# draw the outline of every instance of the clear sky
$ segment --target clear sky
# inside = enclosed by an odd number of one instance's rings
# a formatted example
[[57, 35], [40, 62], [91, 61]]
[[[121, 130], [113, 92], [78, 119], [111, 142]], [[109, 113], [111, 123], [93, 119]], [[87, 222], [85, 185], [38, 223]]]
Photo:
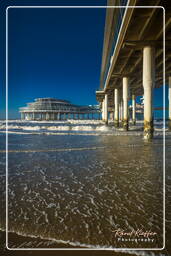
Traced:
[[[9, 100], [9, 118], [15, 118], [19, 117], [18, 108], [26, 105], [27, 102], [32, 102], [35, 98], [46, 97], [54, 97], [69, 100], [73, 103], [82, 105], [97, 104], [95, 96], [95, 90], [99, 87], [99, 83], [103, 41], [105, 18], [105, 9], [48, 9], [27, 9], [9, 9]], [[34, 0], [30, 1], [24, 0], [10, 1], [6, 0], [1, 2], [0, 9], [0, 40], [1, 44], [0, 55], [0, 86], [2, 94], [0, 102], [0, 109], [1, 113], [0, 118], [4, 118], [5, 108], [5, 7], [11, 5], [106, 5], [106, 0], [79, 0], [75, 1], [69, 0], [67, 1], [63, 0], [59, 1], [53, 0]], [[162, 89], [155, 90], [155, 105], [162, 106]]]

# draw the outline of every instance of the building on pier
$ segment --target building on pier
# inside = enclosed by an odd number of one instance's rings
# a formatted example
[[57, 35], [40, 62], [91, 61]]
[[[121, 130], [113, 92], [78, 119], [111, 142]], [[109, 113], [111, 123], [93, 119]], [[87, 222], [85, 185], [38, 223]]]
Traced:
[[21, 119], [24, 120], [57, 120], [76, 119], [92, 119], [94, 118], [99, 119], [101, 118], [100, 114], [99, 107], [98, 105], [90, 106], [81, 106], [75, 105], [68, 101], [52, 98], [37, 98], [39, 99], [35, 99], [35, 101], [31, 103], [27, 103], [27, 107], [22, 107], [18, 110], [21, 114]]
[[[100, 104], [102, 115], [104, 122], [108, 123], [109, 113], [113, 108], [114, 116], [114, 123], [116, 127], [122, 125], [123, 129], [129, 130], [129, 114], [128, 101], [132, 99], [132, 114], [131, 118], [134, 125], [136, 122], [136, 96], [143, 96], [144, 100], [144, 138], [149, 139], [153, 137], [153, 89], [164, 85], [164, 77], [167, 84], [169, 80], [169, 125], [171, 130], [171, 63], [170, 59], [171, 53], [171, 46], [170, 42], [171, 34], [171, 7], [168, 1], [154, 0], [108, 0], [107, 5], [105, 27], [101, 69], [100, 82], [100, 87], [96, 92], [96, 97]], [[167, 14], [164, 17], [164, 7]], [[164, 31], [165, 33], [165, 44], [163, 44], [164, 40]], [[165, 62], [165, 76], [163, 74]], [[164, 62], [164, 52], [166, 57]], [[163, 29], [164, 24], [165, 26], [165, 32]], [[165, 25], [164, 18], [165, 17]]]

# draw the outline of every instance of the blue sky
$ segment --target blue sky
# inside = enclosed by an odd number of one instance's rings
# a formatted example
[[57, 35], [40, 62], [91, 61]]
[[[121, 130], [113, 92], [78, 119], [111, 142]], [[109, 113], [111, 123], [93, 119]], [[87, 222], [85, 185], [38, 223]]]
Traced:
[[[95, 96], [95, 91], [99, 86], [100, 71], [101, 63], [103, 40], [105, 17], [105, 9], [48, 9], [27, 9], [9, 9], [9, 118], [15, 118], [19, 117], [18, 108], [33, 100], [38, 97], [54, 97], [69, 100], [74, 103], [82, 105], [93, 104], [97, 104]], [[28, 1], [6, 1], [1, 1], [0, 12], [0, 40], [1, 44], [0, 55], [0, 78], [1, 76], [0, 84], [2, 99], [0, 102], [0, 109], [1, 113], [0, 118], [4, 118], [5, 106], [5, 7], [11, 5], [77, 5], [105, 5], [107, 1], [103, 0], [96, 1], [91, 0], [73, 1], [40, 0]], [[162, 106], [162, 88], [155, 90], [155, 105]]]

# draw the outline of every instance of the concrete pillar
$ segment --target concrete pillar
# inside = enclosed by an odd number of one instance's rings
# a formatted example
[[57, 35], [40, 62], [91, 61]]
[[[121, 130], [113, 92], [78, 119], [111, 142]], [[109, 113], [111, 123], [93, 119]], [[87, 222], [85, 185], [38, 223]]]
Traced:
[[104, 120], [107, 125], [108, 123], [108, 94], [105, 94], [104, 105]]
[[135, 95], [132, 95], [132, 124], [135, 125], [136, 123], [136, 99]]
[[119, 118], [122, 124], [123, 114], [123, 103], [121, 99], [119, 106]]
[[155, 79], [155, 75], [154, 71], [155, 65], [154, 52], [154, 48], [150, 46], [146, 46], [143, 50], [143, 78], [144, 98], [144, 139], [150, 140], [153, 136], [153, 113], [152, 106], [153, 90]]
[[114, 89], [114, 103], [115, 107], [114, 112], [114, 125], [117, 129], [119, 126], [119, 93], [118, 89]]
[[104, 121], [105, 120], [104, 113], [104, 106], [105, 102], [104, 104], [105, 100], [106, 99], [103, 99], [102, 104], [102, 111], [101, 109], [102, 115], [102, 120]]
[[123, 77], [123, 122], [122, 120], [123, 128], [124, 130], [128, 131], [129, 122], [128, 121], [128, 77]]
[[168, 127], [171, 132], [171, 76], [169, 76], [169, 90], [168, 94], [169, 100], [169, 116]]
[[101, 111], [102, 121], [103, 119], [103, 100], [101, 103]]

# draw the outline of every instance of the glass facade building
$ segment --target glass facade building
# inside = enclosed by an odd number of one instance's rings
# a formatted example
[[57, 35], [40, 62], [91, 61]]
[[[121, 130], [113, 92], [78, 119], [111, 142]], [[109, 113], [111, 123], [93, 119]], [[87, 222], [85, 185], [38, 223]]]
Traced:
[[21, 114], [21, 119], [24, 120], [55, 120], [76, 119], [87, 119], [92, 118], [94, 114], [100, 114], [99, 107], [98, 105], [92, 106], [83, 106], [75, 105], [70, 102], [66, 100], [57, 99], [53, 98], [36, 98], [34, 102], [30, 103], [29, 104], [28, 102], [26, 107], [22, 107], [18, 110]]

